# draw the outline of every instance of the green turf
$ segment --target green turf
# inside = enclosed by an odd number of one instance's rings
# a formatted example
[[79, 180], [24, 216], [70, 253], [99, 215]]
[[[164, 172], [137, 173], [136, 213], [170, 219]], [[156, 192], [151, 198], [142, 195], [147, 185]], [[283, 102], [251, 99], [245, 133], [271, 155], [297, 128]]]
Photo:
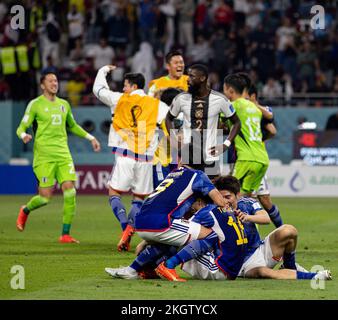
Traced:
[[[116, 267], [129, 264], [133, 258], [133, 253], [117, 253], [116, 246], [120, 233], [118, 225], [108, 205], [107, 196], [78, 196], [78, 213], [74, 220], [73, 235], [81, 241], [80, 245], [70, 244], [62, 245], [57, 242], [61, 227], [62, 198], [57, 197], [47, 206], [32, 213], [24, 233], [16, 232], [15, 223], [19, 206], [28, 200], [29, 196], [0, 196], [0, 299], [213, 299], [338, 299], [338, 283], [336, 279], [338, 271], [338, 199], [302, 199], [276, 198], [275, 201], [279, 206], [285, 222], [295, 225], [299, 232], [297, 259], [304, 267], [310, 268], [314, 265], [322, 265], [331, 270], [335, 280], [325, 283], [325, 289], [312, 290], [309, 281], [258, 280], [240, 279], [233, 281], [206, 281], [190, 280], [186, 283], [174, 283], [161, 280], [113, 280], [104, 271], [104, 267], [109, 266]], [[13, 290], [9, 285], [13, 276], [10, 272], [12, 265], [22, 265], [25, 269], [25, 290]], [[263, 226], [259, 229], [264, 236], [271, 230], [272, 226]], [[136, 236], [133, 240], [133, 248], [139, 242]]]

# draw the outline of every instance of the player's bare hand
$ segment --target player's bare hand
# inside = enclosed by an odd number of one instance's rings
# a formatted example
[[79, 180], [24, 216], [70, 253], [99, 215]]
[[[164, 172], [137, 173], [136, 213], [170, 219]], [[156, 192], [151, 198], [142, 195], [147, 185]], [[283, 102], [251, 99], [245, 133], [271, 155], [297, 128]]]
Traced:
[[22, 139], [25, 144], [26, 144], [32, 140], [32, 135], [28, 134], [26, 134], [23, 139]]
[[240, 221], [244, 223], [246, 222], [250, 222], [250, 215], [249, 215], [245, 213], [244, 213], [238, 209], [236, 209], [235, 212], [236, 216], [238, 217]]
[[227, 147], [223, 144], [219, 145], [218, 145], [210, 148], [209, 151], [212, 156], [217, 156], [223, 153], [227, 150]]
[[101, 149], [101, 148], [100, 144], [96, 138], [95, 137], [92, 141], [91, 139], [91, 142], [93, 149], [95, 152], [99, 152]]
[[114, 65], [107, 65], [107, 66], [109, 69], [109, 71], [112, 71], [116, 69], [117, 67]]

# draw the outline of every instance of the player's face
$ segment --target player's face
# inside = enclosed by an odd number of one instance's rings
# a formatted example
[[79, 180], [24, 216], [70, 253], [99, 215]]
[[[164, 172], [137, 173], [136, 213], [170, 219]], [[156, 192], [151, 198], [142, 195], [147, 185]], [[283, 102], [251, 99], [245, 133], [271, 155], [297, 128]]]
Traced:
[[234, 193], [227, 190], [220, 190], [220, 192], [223, 197], [226, 201], [227, 205], [229, 205], [233, 208], [231, 209], [236, 209], [237, 207], [237, 198], [235, 194]]
[[137, 87], [133, 84], [132, 84], [126, 79], [125, 78], [124, 83], [123, 92], [128, 94], [135, 90]]
[[41, 85], [42, 90], [47, 93], [55, 96], [58, 91], [58, 82], [57, 77], [53, 74], [47, 74], [45, 78]]
[[194, 69], [189, 69], [188, 72], [188, 77], [189, 75], [188, 82], [188, 89], [190, 93], [196, 92], [200, 87], [203, 81], [202, 81], [204, 77], [202, 77], [199, 71]]
[[167, 63], [167, 69], [170, 76], [171, 77], [175, 79], [179, 79], [183, 74], [185, 66], [184, 61], [182, 56], [178, 55], [172, 57], [169, 63]]
[[224, 83], [223, 90], [223, 91], [227, 98], [231, 101], [232, 101], [233, 93], [233, 89], [225, 84]]
[[199, 199], [193, 203], [191, 207], [193, 213], [194, 213], [206, 206], [206, 204], [200, 199]]

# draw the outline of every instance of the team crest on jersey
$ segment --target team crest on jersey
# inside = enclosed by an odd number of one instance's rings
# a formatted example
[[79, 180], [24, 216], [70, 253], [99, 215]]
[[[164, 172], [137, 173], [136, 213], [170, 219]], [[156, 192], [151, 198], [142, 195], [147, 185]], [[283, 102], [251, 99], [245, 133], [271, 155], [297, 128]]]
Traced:
[[63, 113], [64, 112], [66, 111], [64, 106], [62, 105], [61, 105], [60, 109]]

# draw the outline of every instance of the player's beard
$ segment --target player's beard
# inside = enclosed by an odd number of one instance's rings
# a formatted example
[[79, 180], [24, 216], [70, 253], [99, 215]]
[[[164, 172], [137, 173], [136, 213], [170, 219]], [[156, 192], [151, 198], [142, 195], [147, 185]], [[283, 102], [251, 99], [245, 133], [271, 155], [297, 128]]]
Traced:
[[199, 90], [199, 87], [196, 85], [189, 85], [188, 88], [188, 92], [193, 95], [193, 96], [197, 94]]

